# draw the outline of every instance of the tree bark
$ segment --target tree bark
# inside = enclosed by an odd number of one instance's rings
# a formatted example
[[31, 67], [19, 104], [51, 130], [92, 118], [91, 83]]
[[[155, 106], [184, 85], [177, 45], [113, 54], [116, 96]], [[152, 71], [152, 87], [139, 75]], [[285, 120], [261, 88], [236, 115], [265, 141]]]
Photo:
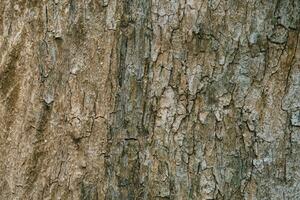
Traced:
[[75, 0], [0, 0], [0, 199], [66, 200], [129, 199], [197, 199], [251, 200], [286, 199], [297, 200], [300, 196], [300, 0], [294, 0]]

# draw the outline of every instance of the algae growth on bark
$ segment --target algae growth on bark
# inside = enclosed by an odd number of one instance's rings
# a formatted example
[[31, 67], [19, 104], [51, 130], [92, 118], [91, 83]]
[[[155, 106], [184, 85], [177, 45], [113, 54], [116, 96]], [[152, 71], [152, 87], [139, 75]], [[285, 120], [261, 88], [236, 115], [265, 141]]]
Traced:
[[0, 199], [7, 200], [103, 200], [149, 199], [200, 200], [256, 200], [283, 199], [298, 200], [300, 196], [300, 0], [43, 0], [0, 0]]

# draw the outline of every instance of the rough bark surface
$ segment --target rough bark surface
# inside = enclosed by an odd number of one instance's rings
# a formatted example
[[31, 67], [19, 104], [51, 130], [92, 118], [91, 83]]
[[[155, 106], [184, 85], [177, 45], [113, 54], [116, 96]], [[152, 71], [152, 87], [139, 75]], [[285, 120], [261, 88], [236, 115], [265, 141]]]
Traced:
[[0, 195], [0, 199], [49, 200], [156, 199], [199, 200], [210, 199], [239, 200], [300, 199], [300, 0], [27, 0], [0, 0]]

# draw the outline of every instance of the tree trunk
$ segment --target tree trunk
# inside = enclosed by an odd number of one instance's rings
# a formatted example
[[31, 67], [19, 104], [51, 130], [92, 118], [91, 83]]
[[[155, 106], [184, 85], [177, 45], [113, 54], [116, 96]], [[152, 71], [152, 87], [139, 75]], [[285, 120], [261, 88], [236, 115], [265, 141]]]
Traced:
[[284, 199], [297, 200], [300, 196], [300, 0], [94, 0], [0, 0], [0, 199], [65, 200], [144, 199], [201, 200], [210, 199], [227, 200]]

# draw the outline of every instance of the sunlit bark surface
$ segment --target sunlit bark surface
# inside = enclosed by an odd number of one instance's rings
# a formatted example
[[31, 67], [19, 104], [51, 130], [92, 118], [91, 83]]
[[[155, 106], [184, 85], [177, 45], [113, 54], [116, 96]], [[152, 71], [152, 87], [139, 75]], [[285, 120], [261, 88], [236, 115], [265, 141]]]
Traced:
[[0, 0], [0, 200], [7, 200], [132, 200], [136, 199], [205, 200], [211, 199], [222, 200], [300, 200], [300, 0]]

